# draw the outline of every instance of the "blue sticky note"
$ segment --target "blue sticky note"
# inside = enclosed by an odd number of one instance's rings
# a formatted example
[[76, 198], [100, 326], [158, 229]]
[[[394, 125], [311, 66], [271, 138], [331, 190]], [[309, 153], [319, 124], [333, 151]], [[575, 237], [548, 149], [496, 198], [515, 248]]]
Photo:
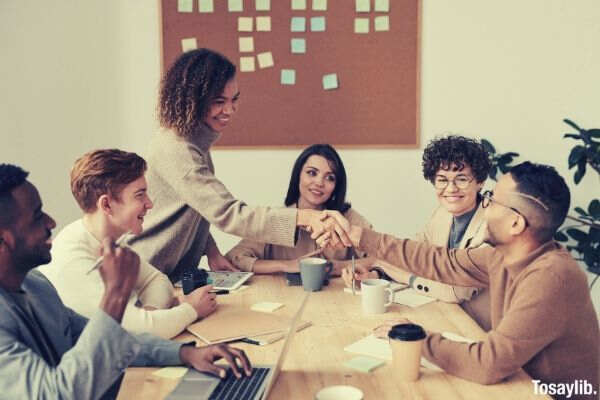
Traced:
[[304, 32], [306, 29], [306, 18], [304, 17], [292, 17], [291, 20], [291, 31], [294, 32]]
[[284, 85], [294, 85], [295, 83], [295, 70], [291, 69], [282, 69], [281, 72], [281, 84]]
[[323, 16], [320, 16], [316, 17], [311, 17], [310, 21], [311, 31], [316, 32], [322, 32], [326, 30], [326, 24], [325, 17]]
[[306, 42], [304, 38], [292, 38], [291, 41], [291, 52], [294, 54], [301, 54], [306, 53]]
[[332, 74], [328, 74], [324, 75], [322, 79], [323, 87], [324, 90], [328, 90], [337, 89], [338, 87], [338, 80], [337, 75], [338, 74], [334, 73]]

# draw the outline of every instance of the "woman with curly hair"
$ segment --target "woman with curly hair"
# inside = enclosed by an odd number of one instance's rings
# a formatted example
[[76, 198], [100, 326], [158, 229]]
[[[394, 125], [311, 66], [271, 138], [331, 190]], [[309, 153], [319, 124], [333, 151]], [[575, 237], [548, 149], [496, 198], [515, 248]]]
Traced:
[[[325, 209], [336, 210], [343, 214], [350, 224], [372, 229], [372, 225], [346, 202], [346, 172], [342, 161], [335, 149], [327, 144], [316, 144], [308, 147], [298, 156], [292, 169], [289, 186], [284, 204], [291, 208], [321, 210]], [[297, 244], [291, 247], [270, 244], [248, 239], [244, 239], [230, 250], [225, 256], [238, 268], [256, 273], [299, 272], [298, 258], [317, 249], [317, 245], [307, 232], [299, 232]], [[352, 256], [352, 249], [324, 249], [321, 256], [332, 262], [333, 266], [332, 274], [340, 276], [343, 266], [348, 264], [347, 260]], [[366, 253], [360, 253], [357, 264], [371, 265], [374, 259], [366, 258]]]
[[[423, 177], [432, 183], [439, 204], [422, 232], [417, 235], [417, 240], [424, 241], [434, 245], [452, 248], [470, 248], [482, 245], [486, 230], [480, 192], [488, 176], [491, 165], [488, 154], [480, 142], [461, 136], [450, 135], [432, 140], [425, 149], [422, 157]], [[407, 284], [423, 294], [446, 302], [457, 303], [486, 331], [491, 329], [489, 293], [484, 289], [468, 287], [453, 286], [411, 275], [407, 272], [397, 272], [392, 279]], [[347, 285], [352, 276], [343, 270], [343, 275]], [[372, 271], [372, 278], [382, 272]], [[384, 264], [381, 260], [376, 262]]]
[[209, 232], [210, 224], [227, 233], [275, 244], [294, 246], [297, 226], [304, 226], [314, 231], [335, 230], [336, 238], [349, 243], [343, 227], [338, 224], [324, 226], [318, 211], [286, 208], [251, 207], [242, 201], [234, 198], [216, 176], [209, 149], [230, 122], [239, 105], [240, 94], [235, 76], [237, 68], [223, 55], [209, 49], [199, 49], [183, 53], [164, 75], [161, 85], [158, 108], [161, 130], [150, 140], [147, 179], [155, 209], [146, 218], [143, 232], [131, 240], [130, 245], [143, 257], [175, 281], [186, 268], [196, 268], [202, 256], [206, 255], [210, 268], [214, 270], [232, 270], [236, 269], [221, 253]]

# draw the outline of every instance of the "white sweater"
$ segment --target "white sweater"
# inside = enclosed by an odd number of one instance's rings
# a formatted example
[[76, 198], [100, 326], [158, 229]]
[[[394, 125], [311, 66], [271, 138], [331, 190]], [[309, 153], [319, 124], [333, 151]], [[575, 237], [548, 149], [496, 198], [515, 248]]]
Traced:
[[[51, 263], [39, 268], [55, 287], [63, 303], [80, 314], [90, 318], [97, 310], [104, 291], [104, 285], [98, 270], [86, 275], [99, 257], [101, 244], [85, 227], [81, 218], [65, 227], [53, 241]], [[144, 260], [141, 260], [139, 275], [121, 323], [126, 330], [135, 333], [147, 332], [165, 338], [172, 338], [197, 319], [197, 313], [190, 304], [184, 303], [169, 309], [173, 299], [173, 287], [167, 277]], [[158, 309], [149, 311], [135, 305], [138, 301], [143, 306], [150, 306]]]

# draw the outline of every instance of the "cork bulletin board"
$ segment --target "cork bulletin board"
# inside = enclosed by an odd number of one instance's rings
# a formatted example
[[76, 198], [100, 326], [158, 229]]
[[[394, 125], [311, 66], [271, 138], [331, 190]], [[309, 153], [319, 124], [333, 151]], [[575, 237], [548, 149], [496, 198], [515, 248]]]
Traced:
[[159, 0], [161, 5], [162, 61], [163, 72], [185, 50], [204, 47], [215, 50], [225, 55], [238, 67], [236, 76], [241, 94], [237, 113], [217, 144], [221, 147], [301, 147], [315, 143], [328, 143], [341, 147], [417, 147], [419, 143], [419, 62], [420, 0]]

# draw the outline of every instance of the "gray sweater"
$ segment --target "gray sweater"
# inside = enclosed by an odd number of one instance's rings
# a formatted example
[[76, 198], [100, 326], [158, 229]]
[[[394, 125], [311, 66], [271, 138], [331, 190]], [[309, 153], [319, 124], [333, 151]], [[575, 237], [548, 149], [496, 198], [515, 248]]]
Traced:
[[156, 133], [150, 142], [147, 174], [148, 190], [154, 206], [145, 219], [143, 232], [128, 243], [145, 259], [175, 281], [185, 266], [196, 266], [204, 254], [209, 236], [210, 223], [227, 233], [264, 242], [293, 247], [296, 228], [297, 209], [284, 208], [252, 207], [233, 197], [227, 189], [214, 175], [214, 168], [209, 150], [220, 135], [203, 125], [192, 138], [183, 138], [166, 129]]

